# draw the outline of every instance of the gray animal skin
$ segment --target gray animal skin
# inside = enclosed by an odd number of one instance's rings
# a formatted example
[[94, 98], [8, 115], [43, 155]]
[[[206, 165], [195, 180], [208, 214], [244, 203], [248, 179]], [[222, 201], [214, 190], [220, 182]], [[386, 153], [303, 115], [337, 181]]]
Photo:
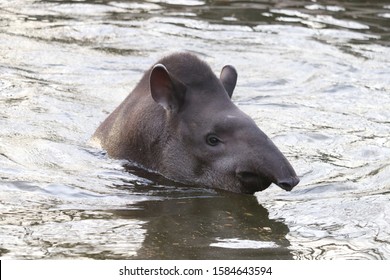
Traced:
[[175, 53], [162, 59], [144, 74], [141, 80], [131, 93], [107, 118], [98, 128], [93, 137], [111, 157], [129, 160], [172, 180], [188, 185], [227, 190], [232, 192], [249, 194], [266, 189], [272, 182], [288, 192], [300, 182], [289, 162], [268, 137], [260, 130], [252, 119], [231, 102], [231, 98], [237, 79], [237, 73], [234, 67], [229, 65], [224, 66], [218, 79], [206, 63], [189, 53]]

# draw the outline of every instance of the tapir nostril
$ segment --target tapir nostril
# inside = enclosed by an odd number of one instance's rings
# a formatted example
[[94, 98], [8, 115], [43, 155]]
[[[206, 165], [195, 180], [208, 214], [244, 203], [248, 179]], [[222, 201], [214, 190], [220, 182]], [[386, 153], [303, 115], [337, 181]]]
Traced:
[[276, 183], [278, 186], [287, 191], [291, 191], [299, 182], [300, 181], [298, 177], [295, 176], [287, 179], [279, 180]]

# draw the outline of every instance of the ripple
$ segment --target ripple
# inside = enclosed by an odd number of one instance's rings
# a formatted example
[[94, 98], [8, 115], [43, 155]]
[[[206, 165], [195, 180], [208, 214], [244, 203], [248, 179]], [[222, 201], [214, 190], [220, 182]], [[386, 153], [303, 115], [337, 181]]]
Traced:
[[255, 249], [274, 248], [278, 248], [279, 246], [275, 243], [273, 242], [249, 240], [242, 240], [235, 238], [230, 239], [226, 239], [216, 238], [217, 243], [212, 243], [208, 246], [215, 247], [234, 249]]
[[281, 9], [271, 9], [272, 13], [285, 15], [290, 17], [278, 17], [277, 19], [282, 21], [293, 22], [298, 21], [311, 27], [322, 28], [326, 27], [328, 25], [332, 25], [349, 29], [365, 30], [370, 28], [369, 26], [361, 23], [349, 20], [343, 20], [337, 19], [329, 15], [317, 15], [313, 16], [298, 11]]

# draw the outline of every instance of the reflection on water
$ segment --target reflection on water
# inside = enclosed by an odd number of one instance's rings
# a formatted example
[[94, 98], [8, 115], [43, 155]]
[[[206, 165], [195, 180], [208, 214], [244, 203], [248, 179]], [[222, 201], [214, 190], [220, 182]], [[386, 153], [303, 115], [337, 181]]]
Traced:
[[[290, 259], [388, 259], [390, 255], [389, 197], [390, 183], [390, 79], [389, 62], [390, 6], [388, 1], [156, 1], [92, 1], [48, 1], [17, 0], [0, 2], [0, 256], [7, 258], [111, 258], [212, 259], [223, 258]], [[158, 184], [125, 171], [124, 162], [108, 159], [104, 153], [89, 146], [88, 140], [98, 125], [123, 99], [150, 65], [163, 55], [176, 50], [192, 51], [210, 63], [217, 73], [225, 63], [234, 65], [240, 74], [233, 100], [257, 122], [285, 154], [301, 177], [301, 184], [290, 193], [272, 187], [254, 196], [240, 196], [200, 189]]]
[[115, 211], [115, 215], [119, 217], [138, 219], [148, 221], [143, 225], [146, 232], [142, 247], [137, 253], [137, 258], [144, 259], [170, 259], [174, 256], [179, 259], [287, 259], [292, 257], [288, 249], [289, 243], [285, 236], [288, 231], [287, 226], [282, 223], [269, 219], [267, 210], [259, 205], [255, 197], [247, 196], [230, 195], [226, 194], [222, 196], [199, 197], [146, 201], [139, 203], [137, 211], [121, 210]]

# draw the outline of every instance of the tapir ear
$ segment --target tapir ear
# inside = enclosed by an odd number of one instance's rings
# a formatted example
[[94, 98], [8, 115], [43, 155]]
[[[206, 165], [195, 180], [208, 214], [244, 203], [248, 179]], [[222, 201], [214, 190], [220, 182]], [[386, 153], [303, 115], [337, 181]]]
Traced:
[[220, 79], [222, 83], [230, 98], [232, 97], [233, 92], [236, 85], [237, 79], [237, 73], [236, 69], [232, 66], [231, 65], [227, 65], [223, 67], [220, 75]]
[[176, 112], [179, 111], [184, 102], [186, 87], [184, 84], [174, 77], [170, 75], [168, 71], [165, 66], [161, 64], [156, 64], [153, 68], [150, 75], [150, 89], [152, 97], [156, 103], [164, 107], [164, 109]]

